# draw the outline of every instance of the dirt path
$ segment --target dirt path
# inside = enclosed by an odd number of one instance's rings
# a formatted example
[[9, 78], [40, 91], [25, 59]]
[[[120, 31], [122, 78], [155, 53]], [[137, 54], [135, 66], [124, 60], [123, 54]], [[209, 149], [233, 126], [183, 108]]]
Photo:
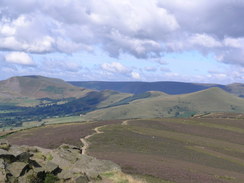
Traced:
[[81, 148], [82, 152], [82, 154], [86, 154], [86, 152], [89, 147], [89, 141], [88, 143], [87, 139], [97, 134], [105, 133], [103, 131], [99, 131], [101, 130], [99, 129], [108, 125], [102, 125], [104, 126], [100, 126], [93, 129], [95, 132], [93, 134], [86, 136], [85, 137], [80, 139], [80, 140], [83, 144], [83, 147]]
[[[81, 143], [82, 141], [83, 147], [80, 149], [82, 150], [82, 154], [87, 154], [86, 152], [90, 145], [88, 141], [86, 140], [93, 136], [97, 134], [100, 134], [105, 133], [99, 129], [101, 129], [101, 128], [106, 126], [108, 125], [102, 125], [104, 126], [100, 126], [93, 129], [95, 132], [90, 135], [85, 136], [85, 137], [80, 139]], [[122, 122], [121, 125], [128, 125], [128, 121], [130, 120], [126, 120]]]
[[122, 122], [121, 125], [128, 125], [128, 121], [130, 120], [126, 120]]

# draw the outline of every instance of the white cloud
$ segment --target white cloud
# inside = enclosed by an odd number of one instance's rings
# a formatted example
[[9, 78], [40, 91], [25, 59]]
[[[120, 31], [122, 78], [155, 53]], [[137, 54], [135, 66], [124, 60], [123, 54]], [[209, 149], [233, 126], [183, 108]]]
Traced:
[[23, 52], [12, 52], [6, 55], [5, 56], [5, 61], [9, 63], [12, 63], [22, 65], [34, 65], [34, 63], [31, 57], [27, 54]]
[[243, 66], [243, 54], [244, 26], [240, 17], [244, 17], [244, 1], [217, 0], [213, 1], [207, 0], [199, 0], [195, 1], [189, 0], [125, 0], [121, 1], [107, 0], [91, 0], [87, 1], [73, 0], [53, 0], [14, 0], [1, 0], [0, 5], [0, 51], [12, 51], [44, 54], [60, 52], [70, 54], [81, 51], [86, 51], [90, 52], [99, 47], [114, 57], [118, 57], [122, 54], [129, 54], [139, 58], [159, 58], [163, 55], [169, 52], [176, 52], [193, 50], [197, 50], [203, 53], [212, 53], [219, 57], [222, 57], [224, 63], [235, 64]]
[[119, 73], [117, 74], [122, 73], [128, 73], [129, 71], [129, 69], [120, 63], [118, 62], [114, 62], [110, 63], [103, 63], [101, 66], [101, 67], [104, 71], [114, 73]]
[[228, 47], [237, 48], [243, 48], [244, 46], [244, 38], [232, 38], [228, 37], [224, 39], [224, 45]]
[[197, 34], [195, 35], [190, 39], [190, 43], [201, 46], [206, 47], [212, 48], [213, 47], [219, 47], [223, 45], [218, 41], [212, 37], [206, 34]]
[[131, 76], [132, 78], [137, 80], [141, 79], [141, 77], [139, 73], [137, 72], [133, 72], [135, 71], [131, 72]]

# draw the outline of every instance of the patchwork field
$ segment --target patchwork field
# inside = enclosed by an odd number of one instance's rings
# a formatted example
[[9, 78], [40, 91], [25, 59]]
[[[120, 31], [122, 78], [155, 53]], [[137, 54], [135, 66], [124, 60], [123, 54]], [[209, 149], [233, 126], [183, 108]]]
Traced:
[[244, 119], [212, 118], [200, 118], [180, 119], [166, 118], [164, 119], [136, 120], [122, 120], [91, 122], [61, 124], [51, 125], [19, 131], [6, 137], [11, 143], [20, 145], [24, 144], [29, 145], [35, 145], [47, 148], [54, 148], [63, 143], [78, 145], [82, 145], [80, 139], [88, 136], [89, 145], [87, 150], [88, 154], [101, 159], [111, 160], [121, 166], [124, 172], [144, 179], [148, 182], [155, 183], [243, 183], [244, 177]]

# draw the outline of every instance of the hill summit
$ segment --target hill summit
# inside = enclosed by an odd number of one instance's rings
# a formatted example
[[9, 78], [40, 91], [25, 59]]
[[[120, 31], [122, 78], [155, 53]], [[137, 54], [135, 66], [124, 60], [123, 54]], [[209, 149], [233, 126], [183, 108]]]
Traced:
[[76, 87], [60, 79], [51, 78], [40, 76], [23, 76], [21, 77], [13, 77], [3, 81], [0, 81], [0, 96], [5, 98], [10, 97], [20, 97], [41, 98], [62, 98], [77, 97], [81, 97], [83, 96], [91, 90]]

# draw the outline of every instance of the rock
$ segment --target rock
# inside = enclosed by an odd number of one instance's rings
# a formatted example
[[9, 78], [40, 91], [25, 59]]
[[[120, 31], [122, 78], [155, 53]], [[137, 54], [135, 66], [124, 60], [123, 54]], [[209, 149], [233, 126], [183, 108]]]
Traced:
[[36, 176], [35, 177], [39, 178], [37, 179], [42, 179], [42, 181], [45, 177], [46, 173], [44, 168], [40, 167], [41, 168], [34, 168], [33, 171], [34, 173], [32, 174]]
[[74, 164], [74, 172], [78, 173], [79, 172], [85, 172], [87, 176], [91, 178], [96, 179], [99, 175], [100, 174], [104, 172], [111, 171], [120, 171], [120, 167], [114, 163], [110, 161], [102, 161], [95, 158], [84, 155], [82, 155], [78, 161]]
[[10, 153], [14, 155], [15, 156], [17, 156], [24, 152], [27, 152], [27, 148], [23, 146], [20, 146], [12, 145], [10, 149], [8, 150], [9, 152]]
[[63, 171], [57, 175], [59, 179], [68, 180], [69, 180], [75, 175], [71, 172], [73, 171], [65, 170], [67, 171]]
[[[7, 148], [0, 148], [0, 182], [17, 183], [17, 182], [22, 183], [45, 182], [44, 181], [46, 177], [51, 178], [55, 178], [57, 177], [61, 180], [58, 182], [82, 183], [86, 183], [90, 182], [90, 180], [98, 182], [101, 180], [100, 174], [104, 172], [111, 171], [119, 171], [121, 167], [109, 161], [102, 161], [92, 157], [85, 155], [80, 154], [80, 148], [70, 145], [64, 144], [58, 148], [53, 150], [36, 147], [9, 145], [9, 149]], [[0, 141], [1, 144], [9, 144], [5, 141]]]
[[46, 172], [52, 173], [52, 174], [56, 175], [62, 171], [62, 169], [60, 169], [58, 165], [52, 162], [48, 161], [44, 168]]
[[34, 182], [34, 181], [30, 179], [35, 179], [35, 174], [33, 170], [28, 171], [25, 175], [19, 177], [18, 180], [19, 183], [29, 183]]
[[21, 162], [16, 162], [12, 163], [7, 166], [7, 170], [9, 170], [9, 171], [14, 177], [18, 177], [23, 175], [30, 169], [28, 164]]
[[18, 178], [15, 177], [10, 174], [7, 174], [6, 177], [6, 182], [9, 183], [17, 183], [18, 182]]
[[7, 150], [9, 150], [10, 146], [11, 147], [7, 140], [3, 139], [0, 139], [0, 149]]
[[5, 163], [3, 159], [0, 159], [0, 170], [3, 169], [5, 169]]
[[0, 168], [0, 182], [2, 183], [6, 182], [6, 172], [4, 171], [5, 170]]
[[88, 183], [89, 182], [89, 178], [88, 180], [87, 176], [80, 176], [74, 179], [76, 180], [73, 182], [78, 183]]
[[24, 152], [20, 154], [16, 157], [17, 161], [28, 163], [30, 158], [32, 155], [28, 152]]
[[8, 151], [1, 149], [0, 150], [0, 159], [6, 160], [4, 161], [11, 163], [9, 162], [14, 162], [16, 160], [15, 156], [8, 152]]
[[29, 161], [29, 165], [32, 167], [36, 167], [37, 168], [42, 166], [34, 160], [30, 159]]

